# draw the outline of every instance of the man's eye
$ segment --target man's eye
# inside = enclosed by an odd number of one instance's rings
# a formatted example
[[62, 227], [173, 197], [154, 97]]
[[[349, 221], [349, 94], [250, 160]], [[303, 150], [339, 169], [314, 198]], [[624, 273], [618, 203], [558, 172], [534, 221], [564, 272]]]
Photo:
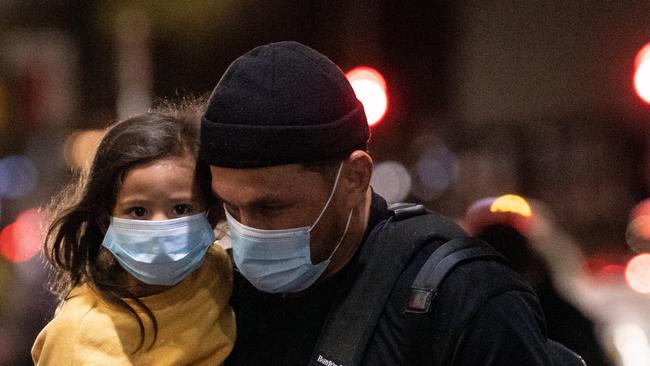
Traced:
[[190, 213], [191, 211], [191, 206], [184, 204], [177, 204], [179, 205], [175, 205], [173, 209], [175, 215], [186, 215]]
[[146, 214], [147, 213], [145, 208], [141, 207], [135, 207], [130, 209], [130, 215], [139, 218], [144, 217]]
[[254, 212], [259, 215], [265, 217], [271, 217], [276, 216], [282, 214], [283, 210], [286, 209], [286, 206], [282, 205], [269, 204], [269, 205], [265, 204], [257, 207], [256, 208], [253, 212]]
[[274, 211], [278, 211], [284, 208], [284, 206], [280, 205], [265, 205], [260, 208], [265, 211], [269, 211], [273, 212]]

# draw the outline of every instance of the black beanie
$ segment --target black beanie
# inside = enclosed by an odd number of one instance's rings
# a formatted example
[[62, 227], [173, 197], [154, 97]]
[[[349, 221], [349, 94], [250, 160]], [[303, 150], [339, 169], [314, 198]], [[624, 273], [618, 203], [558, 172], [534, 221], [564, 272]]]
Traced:
[[202, 119], [200, 157], [213, 166], [236, 168], [250, 168], [346, 158], [353, 150], [364, 149], [370, 134], [362, 104], [358, 101], [350, 84], [341, 70], [327, 57], [308, 47], [296, 42], [279, 42], [258, 47], [241, 56], [230, 65], [215, 88], [210, 98], [207, 110]]

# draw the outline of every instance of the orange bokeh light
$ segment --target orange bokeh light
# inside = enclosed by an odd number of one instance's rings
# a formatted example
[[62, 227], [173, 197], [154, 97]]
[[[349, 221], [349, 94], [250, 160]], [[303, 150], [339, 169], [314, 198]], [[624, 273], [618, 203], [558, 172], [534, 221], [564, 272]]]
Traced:
[[468, 231], [474, 236], [484, 228], [493, 225], [505, 225], [510, 226], [523, 233], [527, 231], [533, 222], [532, 209], [526, 200], [520, 196], [509, 194], [495, 198], [491, 197], [484, 198], [477, 201], [469, 207], [465, 215], [465, 218]]
[[626, 281], [629, 287], [638, 292], [646, 294], [650, 292], [650, 253], [643, 253], [632, 258], [627, 264], [625, 274]]
[[29, 209], [18, 216], [16, 221], [5, 227], [0, 234], [0, 255], [9, 261], [17, 263], [28, 261], [34, 257], [39, 251], [42, 245], [41, 224], [42, 220], [41, 215], [37, 209]]
[[489, 210], [494, 213], [501, 212], [506, 212], [515, 213], [527, 217], [531, 217], [532, 213], [530, 206], [525, 199], [520, 196], [519, 195], [508, 195], [504, 195], [497, 198], [492, 204]]
[[369, 125], [372, 126], [379, 122], [385, 116], [388, 106], [388, 100], [386, 83], [382, 75], [376, 70], [370, 67], [360, 66], [349, 71], [346, 75], [358, 99], [362, 102]]
[[626, 241], [631, 248], [637, 252], [644, 252], [650, 250], [650, 215], [645, 214], [635, 217], [629, 224], [626, 233]]

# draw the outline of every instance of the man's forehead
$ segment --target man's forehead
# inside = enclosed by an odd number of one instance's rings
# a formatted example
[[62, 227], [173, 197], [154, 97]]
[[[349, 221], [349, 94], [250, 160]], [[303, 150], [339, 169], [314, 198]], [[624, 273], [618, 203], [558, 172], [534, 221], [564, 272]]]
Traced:
[[303, 178], [307, 175], [308, 171], [296, 164], [282, 165], [266, 167], [252, 168], [232, 168], [211, 166], [212, 180], [218, 184], [227, 184], [230, 182], [236, 182], [241, 184], [250, 185], [261, 184], [290, 182], [294, 180]]
[[231, 197], [247, 201], [264, 199], [265, 200], [287, 200], [303, 194], [305, 190], [308, 192], [317, 187], [321, 177], [318, 173], [307, 170], [296, 164], [267, 167], [241, 169], [217, 167], [211, 167], [212, 177], [212, 187], [216, 194], [226, 201]]

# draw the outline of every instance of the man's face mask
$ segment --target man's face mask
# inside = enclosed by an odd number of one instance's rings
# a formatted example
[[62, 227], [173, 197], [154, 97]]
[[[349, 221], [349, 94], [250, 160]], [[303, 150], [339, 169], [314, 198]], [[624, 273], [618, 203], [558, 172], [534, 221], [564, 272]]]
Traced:
[[317, 264], [311, 264], [310, 245], [310, 233], [323, 216], [331, 201], [337, 188], [343, 165], [343, 161], [338, 169], [334, 185], [328, 199], [316, 220], [311, 226], [276, 230], [266, 230], [249, 227], [242, 224], [235, 219], [225, 210], [231, 236], [234, 260], [239, 270], [246, 279], [259, 290], [270, 293], [293, 293], [303, 291], [314, 283], [328, 267], [332, 257], [340, 245], [348, 231], [353, 211], [351, 210], [343, 233], [329, 257], [325, 260]]

